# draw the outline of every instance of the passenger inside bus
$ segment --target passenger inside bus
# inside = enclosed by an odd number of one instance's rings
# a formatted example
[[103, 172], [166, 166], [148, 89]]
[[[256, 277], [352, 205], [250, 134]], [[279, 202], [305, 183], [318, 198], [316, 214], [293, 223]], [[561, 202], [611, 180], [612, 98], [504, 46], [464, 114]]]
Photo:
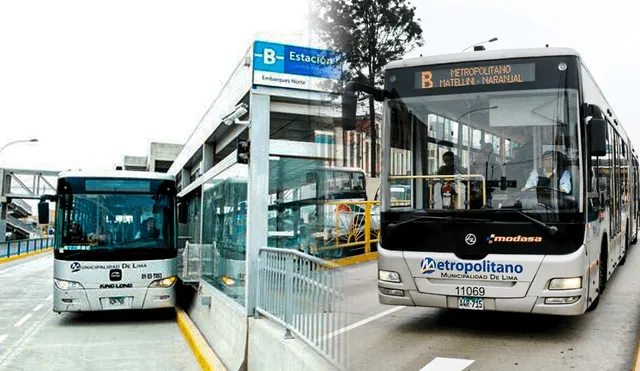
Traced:
[[497, 160], [497, 156], [495, 155], [493, 146], [491, 143], [485, 142], [482, 146], [482, 151], [477, 154], [476, 158], [471, 165], [471, 173], [484, 175], [487, 180], [490, 180], [500, 176], [501, 174], [499, 170], [499, 164]]
[[513, 161], [505, 165], [507, 177], [510, 180], [516, 180], [516, 187], [524, 188], [524, 186], [529, 178], [533, 162], [533, 144], [529, 142], [513, 150]]
[[[479, 174], [485, 176], [485, 180], [492, 180], [501, 175], [499, 164], [496, 157], [493, 153], [494, 149], [492, 143], [485, 142], [482, 146], [482, 151], [478, 153], [475, 160], [471, 165], [471, 174]], [[482, 207], [482, 185], [480, 181], [475, 181], [471, 183], [470, 202], [470, 209], [477, 209]], [[489, 199], [491, 194], [489, 186], [487, 189], [487, 199]]]

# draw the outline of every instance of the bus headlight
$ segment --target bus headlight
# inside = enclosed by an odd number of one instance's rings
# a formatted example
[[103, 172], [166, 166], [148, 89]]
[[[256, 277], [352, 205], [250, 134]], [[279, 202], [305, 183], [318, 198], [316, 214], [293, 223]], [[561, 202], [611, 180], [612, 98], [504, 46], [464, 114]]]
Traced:
[[552, 279], [549, 284], [549, 290], [565, 290], [578, 289], [582, 288], [582, 277], [575, 277], [573, 278], [560, 278]]
[[149, 288], [167, 288], [172, 287], [176, 280], [176, 276], [171, 276], [166, 278], [153, 281], [150, 283]]
[[399, 274], [396, 272], [391, 271], [379, 270], [379, 280], [383, 281], [399, 283], [401, 282]]
[[62, 290], [85, 289], [84, 288], [80, 283], [73, 281], [68, 281], [54, 278], [54, 282], [57, 287]]

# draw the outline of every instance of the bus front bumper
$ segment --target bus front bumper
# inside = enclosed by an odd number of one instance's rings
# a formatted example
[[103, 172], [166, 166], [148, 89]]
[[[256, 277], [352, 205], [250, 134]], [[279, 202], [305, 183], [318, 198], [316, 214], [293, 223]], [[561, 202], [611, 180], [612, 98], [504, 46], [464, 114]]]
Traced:
[[[489, 311], [517, 312], [526, 313], [556, 315], [570, 316], [583, 314], [586, 309], [585, 301], [586, 293], [585, 289], [574, 290], [568, 295], [564, 297], [579, 297], [578, 299], [568, 304], [548, 304], [544, 302], [548, 297], [530, 296], [518, 298], [482, 298], [482, 310]], [[423, 293], [413, 290], [398, 290], [403, 292], [403, 296], [398, 296], [400, 293], [396, 291], [394, 296], [381, 292], [382, 291], [389, 293], [389, 288], [380, 285], [378, 291], [379, 303], [388, 305], [405, 306], [431, 307], [453, 309], [460, 309], [459, 302], [460, 297], [444, 295]]]
[[53, 312], [75, 312], [96, 311], [138, 309], [147, 309], [170, 308], [175, 307], [176, 300], [175, 285], [168, 288], [133, 288], [108, 290], [96, 289], [83, 289], [63, 290], [53, 284]]

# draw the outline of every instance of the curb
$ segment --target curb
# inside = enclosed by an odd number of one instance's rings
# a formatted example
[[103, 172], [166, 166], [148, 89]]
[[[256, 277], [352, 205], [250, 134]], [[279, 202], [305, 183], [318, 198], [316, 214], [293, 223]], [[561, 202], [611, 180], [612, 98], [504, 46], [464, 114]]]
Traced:
[[16, 255], [6, 258], [0, 258], [0, 264], [5, 263], [16, 260], [21, 259], [40, 254], [51, 251], [54, 247], [50, 247], [41, 250], [33, 251], [28, 253]]
[[640, 340], [639, 338], [635, 354], [634, 361], [631, 371], [640, 371]]
[[177, 321], [178, 326], [190, 347], [202, 370], [209, 371], [227, 371], [226, 368], [206, 341], [186, 312], [180, 308], [176, 307]]
[[378, 259], [378, 251], [374, 252], [371, 252], [367, 254], [363, 254], [341, 259], [331, 261], [331, 263], [341, 267], [346, 266], [353, 265], [374, 260]]

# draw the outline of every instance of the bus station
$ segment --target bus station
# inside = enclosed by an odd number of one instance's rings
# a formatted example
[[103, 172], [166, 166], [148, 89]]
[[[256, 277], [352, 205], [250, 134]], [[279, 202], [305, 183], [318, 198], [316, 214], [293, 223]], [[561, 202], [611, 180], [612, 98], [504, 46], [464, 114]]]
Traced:
[[[334, 224], [335, 206], [326, 205], [336, 199], [366, 201], [365, 175], [362, 170], [340, 166], [342, 134], [340, 123], [340, 99], [334, 92], [341, 79], [340, 54], [328, 51], [261, 41], [254, 41], [170, 168], [169, 173], [176, 176], [178, 196], [188, 215], [186, 224], [180, 226], [179, 237], [182, 279], [196, 296], [189, 308], [189, 314], [223, 362], [233, 367], [242, 364], [247, 356], [237, 349], [248, 349], [250, 364], [254, 346], [265, 347], [269, 342], [255, 340], [265, 331], [258, 326], [265, 321], [246, 319], [262, 313], [290, 326], [292, 318], [310, 316], [323, 306], [305, 302], [283, 312], [278, 299], [269, 307], [268, 299], [273, 299], [287, 290], [284, 277], [262, 264], [288, 264], [301, 257], [263, 248], [283, 249], [328, 258], [333, 251], [317, 251], [315, 247], [327, 240], [325, 227]], [[318, 271], [305, 271], [308, 278], [322, 280], [321, 296], [336, 305], [340, 299], [332, 294], [339, 284], [335, 274], [325, 269], [322, 277], [314, 276]], [[332, 347], [320, 346], [315, 335], [302, 336], [337, 365], [344, 355], [337, 353], [337, 336]], [[332, 330], [340, 328], [340, 317], [334, 310]], [[305, 335], [301, 326], [290, 330]]]

